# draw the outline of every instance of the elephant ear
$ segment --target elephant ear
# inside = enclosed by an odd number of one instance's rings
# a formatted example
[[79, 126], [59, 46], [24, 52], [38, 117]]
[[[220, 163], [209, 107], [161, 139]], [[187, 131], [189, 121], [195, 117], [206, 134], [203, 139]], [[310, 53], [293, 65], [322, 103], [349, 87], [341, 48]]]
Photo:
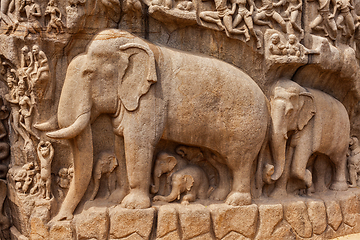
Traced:
[[[126, 51], [128, 59], [127, 62], [128, 63], [124, 70], [119, 72], [119, 96], [126, 109], [129, 111], [133, 111], [137, 109], [139, 105], [139, 101], [140, 97], [148, 92], [152, 83], [157, 83], [157, 78], [155, 62], [155, 58], [153, 53], [150, 48], [142, 44], [134, 43], [128, 43], [120, 47], [120, 51]], [[124, 66], [119, 66], [120, 70]]]
[[177, 161], [175, 157], [173, 156], [169, 156], [167, 157], [168, 165], [168, 170], [171, 171], [173, 170], [177, 163]]
[[315, 114], [316, 112], [316, 107], [314, 101], [313, 95], [309, 92], [301, 92], [299, 95], [301, 99], [302, 103], [300, 107], [301, 107], [298, 117], [298, 130], [302, 130], [305, 126]]
[[183, 178], [185, 185], [187, 191], [190, 191], [194, 183], [194, 180], [192, 176], [190, 175], [184, 175]]

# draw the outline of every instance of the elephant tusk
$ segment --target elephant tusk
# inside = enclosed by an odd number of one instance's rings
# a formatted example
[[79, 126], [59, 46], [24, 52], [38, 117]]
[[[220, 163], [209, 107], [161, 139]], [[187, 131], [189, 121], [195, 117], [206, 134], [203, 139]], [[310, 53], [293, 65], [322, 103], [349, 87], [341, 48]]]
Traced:
[[78, 117], [73, 124], [65, 128], [55, 131], [47, 133], [46, 135], [51, 138], [58, 139], [68, 139], [73, 138], [80, 134], [83, 131], [90, 121], [90, 112], [86, 112]]

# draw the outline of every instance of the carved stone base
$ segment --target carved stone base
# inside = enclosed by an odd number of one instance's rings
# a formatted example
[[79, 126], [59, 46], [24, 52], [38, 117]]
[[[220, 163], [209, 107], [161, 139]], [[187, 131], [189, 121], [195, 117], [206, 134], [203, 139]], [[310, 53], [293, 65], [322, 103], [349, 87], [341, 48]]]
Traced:
[[[295, 197], [279, 200], [266, 198], [255, 200], [252, 205], [237, 207], [207, 201], [184, 205], [178, 203], [164, 204], [159, 203], [151, 208], [134, 210], [102, 204], [100, 208], [99, 199], [92, 203], [88, 202], [81, 213], [76, 215], [72, 221], [62, 221], [46, 224], [41, 221], [36, 221], [36, 213], [35, 208], [30, 219], [29, 239], [155, 239], [162, 240], [169, 239], [173, 240], [178, 239], [288, 239], [331, 239], [337, 237], [360, 232], [360, 189], [356, 188], [343, 192], [335, 192], [331, 191], [321, 194], [317, 194], [310, 197]], [[19, 239], [18, 232], [13, 229], [11, 233], [14, 239]]]

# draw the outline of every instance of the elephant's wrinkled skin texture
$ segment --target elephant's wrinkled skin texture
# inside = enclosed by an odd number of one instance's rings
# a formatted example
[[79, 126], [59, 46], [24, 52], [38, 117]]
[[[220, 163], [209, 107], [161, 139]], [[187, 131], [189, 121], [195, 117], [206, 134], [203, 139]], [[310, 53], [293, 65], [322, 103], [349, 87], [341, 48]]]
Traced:
[[179, 200], [182, 193], [187, 193], [183, 197], [182, 204], [187, 204], [196, 200], [196, 198], [205, 199], [209, 190], [209, 184], [208, 179], [204, 171], [199, 166], [190, 165], [176, 172], [172, 175], [172, 179], [171, 183], [172, 189], [171, 193], [167, 196], [161, 196], [159, 195], [154, 197], [154, 201], [160, 201], [171, 202], [177, 199]]
[[[72, 139], [74, 162], [74, 177], [67, 195], [55, 220], [71, 218], [73, 212], [86, 191], [91, 177], [93, 154], [91, 124], [99, 115], [104, 113], [112, 115], [114, 130], [118, 138], [123, 137], [124, 141], [127, 174], [130, 191], [122, 201], [122, 206], [129, 208], [146, 208], [151, 206], [149, 194], [153, 153], [160, 138], [187, 145], [202, 146], [222, 155], [233, 176], [232, 190], [227, 197], [226, 202], [231, 205], [245, 205], [251, 203], [250, 187], [251, 167], [259, 152], [264, 141], [270, 117], [266, 98], [259, 86], [243, 71], [225, 62], [209, 57], [191, 54], [151, 44], [124, 31], [118, 30], [106, 30], [101, 32], [93, 39], [85, 53], [72, 60], [68, 68], [58, 107], [58, 121], [60, 130], [46, 134], [50, 137]], [[120, 163], [121, 155], [119, 140], [115, 139], [115, 152]]]
[[274, 197], [283, 197], [286, 193], [286, 188], [289, 177], [294, 177], [303, 181], [304, 185], [309, 188], [312, 184], [312, 174], [307, 168], [308, 163], [319, 154], [328, 156], [335, 166], [335, 175], [330, 189], [337, 190], [346, 190], [347, 186], [345, 174], [346, 168], [346, 154], [348, 146], [350, 131], [350, 126], [348, 114], [344, 106], [337, 100], [329, 95], [315, 89], [305, 88], [290, 80], [283, 79], [278, 81], [273, 87], [270, 100], [272, 124], [270, 134], [272, 148], [275, 164], [275, 171], [271, 178], [273, 180], [277, 180], [275, 184], [275, 188], [271, 195]]

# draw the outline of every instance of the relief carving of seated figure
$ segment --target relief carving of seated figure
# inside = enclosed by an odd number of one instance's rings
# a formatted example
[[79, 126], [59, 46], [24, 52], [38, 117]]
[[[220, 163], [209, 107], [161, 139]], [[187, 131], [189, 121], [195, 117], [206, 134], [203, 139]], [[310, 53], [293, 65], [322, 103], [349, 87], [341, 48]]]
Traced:
[[285, 45], [281, 42], [279, 34], [275, 33], [273, 34], [272, 34], [270, 38], [271, 42], [271, 44], [269, 46], [270, 53], [273, 55], [277, 55], [282, 56], [280, 55], [285, 55], [287, 54], [287, 50]]

